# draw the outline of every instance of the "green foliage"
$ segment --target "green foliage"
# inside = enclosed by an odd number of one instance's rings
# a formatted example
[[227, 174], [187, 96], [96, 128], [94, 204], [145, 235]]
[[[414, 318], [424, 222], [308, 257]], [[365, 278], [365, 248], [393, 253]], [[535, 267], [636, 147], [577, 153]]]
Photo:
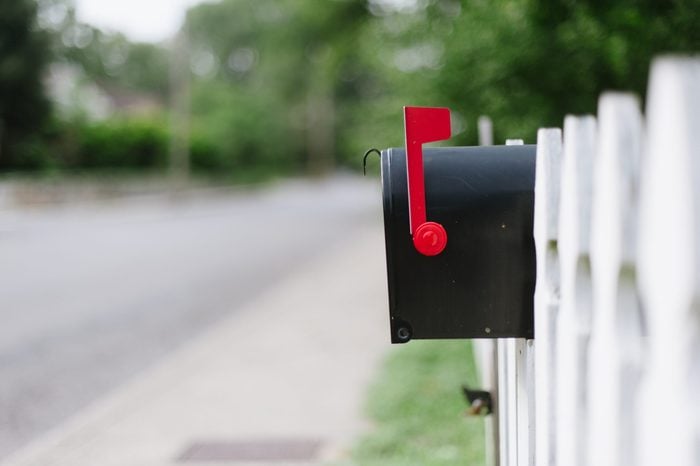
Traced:
[[[104, 172], [115, 171], [159, 171], [163, 173], [167, 170], [169, 152], [171, 141], [170, 130], [166, 124], [157, 120], [131, 119], [113, 119], [100, 122], [89, 122], [78, 120], [68, 122], [53, 119], [41, 132], [17, 145], [16, 150], [16, 166], [24, 170], [57, 171], [55, 170]], [[230, 177], [231, 171], [241, 168], [207, 137], [194, 133], [190, 141], [191, 167], [193, 172], [209, 176], [219, 176]]]
[[[240, 176], [244, 172], [321, 172], [335, 165], [360, 166], [360, 156], [367, 148], [403, 145], [401, 107], [405, 105], [450, 106], [458, 122], [457, 132], [449, 144], [476, 144], [476, 117], [488, 114], [494, 122], [497, 143], [508, 137], [520, 137], [533, 143], [538, 126], [560, 125], [566, 113], [595, 113], [599, 93], [610, 89], [630, 90], [644, 96], [649, 64], [655, 54], [700, 51], [700, 0], [222, 0], [202, 3], [189, 10], [181, 34], [189, 39], [169, 52], [164, 45], [131, 43], [124, 36], [100, 31], [76, 20], [71, 0], [40, 0], [42, 33], [34, 26], [35, 4], [32, 0], [0, 0], [0, 168], [44, 168], [67, 166], [164, 167], [164, 152], [152, 130], [151, 139], [129, 128], [129, 141], [138, 150], [149, 145], [157, 152], [151, 155], [140, 152], [130, 155], [103, 142], [124, 130], [123, 122], [111, 131], [97, 125], [58, 137], [49, 122], [46, 100], [41, 96], [40, 82], [49, 48], [48, 35], [54, 60], [80, 66], [87, 78], [118, 96], [146, 97], [165, 107], [171, 99], [169, 60], [176, 54], [185, 58], [177, 75], [191, 78], [192, 168]], [[105, 154], [78, 154], [73, 146], [88, 144], [105, 149]], [[85, 141], [57, 145], [52, 140], [74, 140], [78, 132]]]
[[168, 77], [169, 64], [167, 50], [159, 45], [140, 43], [131, 43], [122, 34], [108, 34], [86, 25], [77, 24], [69, 27], [68, 31], [79, 30], [90, 37], [89, 42], [65, 46], [58, 50], [66, 62], [80, 66], [89, 78], [108, 88], [117, 88], [131, 91], [147, 93], [162, 99], [167, 98], [169, 82]]
[[[595, 113], [599, 93], [608, 90], [630, 90], [644, 96], [650, 60], [657, 54], [671, 52], [691, 52], [700, 50], [700, 28], [696, 28], [700, 15], [700, 0], [654, 1], [603, 1], [529, 0], [469, 1], [433, 0], [422, 12], [390, 14], [392, 21], [409, 21], [404, 16], [424, 16], [428, 22], [422, 29], [407, 27], [399, 37], [401, 44], [436, 42], [442, 52], [435, 71], [428, 68], [411, 73], [417, 81], [426, 80], [432, 89], [426, 93], [435, 103], [446, 104], [461, 114], [472, 129], [479, 114], [488, 114], [494, 119], [497, 141], [510, 137], [522, 137], [534, 143], [536, 127], [561, 124], [565, 113]], [[473, 132], [460, 136], [459, 141], [474, 142]], [[405, 90], [400, 77], [392, 82], [392, 87]], [[392, 37], [392, 30], [383, 27], [382, 34]]]
[[186, 29], [189, 33], [197, 81], [193, 95], [193, 119], [195, 127], [209, 133], [218, 145], [244, 167], [260, 166], [296, 170], [316, 164], [331, 164], [339, 148], [336, 136], [341, 134], [343, 121], [338, 115], [355, 94], [340, 91], [344, 84], [340, 74], [358, 53], [354, 43], [369, 16], [365, 0], [350, 0], [323, 2], [308, 0], [260, 0], [254, 1], [223, 0], [217, 3], [207, 3], [196, 6], [188, 12]]
[[41, 137], [36, 135], [29, 135], [17, 142], [11, 147], [12, 165], [20, 168], [24, 170], [50, 170], [55, 166], [46, 145]]
[[[66, 150], [66, 140], [62, 141], [65, 146], [55, 152], [64, 154], [69, 153], [74, 154], [68, 159], [62, 161], [61, 167], [84, 170], [158, 170], [162, 172], [167, 170], [169, 150], [171, 142], [170, 133], [166, 125], [157, 121], [128, 119], [130, 120], [113, 120], [97, 123], [74, 123], [69, 130], [64, 130], [65, 134], [72, 134], [73, 140], [67, 144], [72, 149]], [[190, 139], [190, 161], [192, 172], [215, 176], [228, 175], [241, 167], [208, 137], [195, 133]]]
[[36, 28], [36, 4], [31, 0], [0, 0], [0, 78], [0, 168], [12, 166], [36, 166], [40, 158], [38, 145], [36, 140], [42, 125], [47, 119], [49, 107], [43, 92], [41, 79], [48, 59], [48, 42], [45, 34]]
[[89, 124], [82, 126], [78, 141], [77, 159], [75, 161], [76, 167], [88, 169], [152, 169], [164, 167], [167, 159], [167, 153], [169, 140], [167, 131], [162, 127], [151, 122], [130, 121], [112, 121], [105, 123]]
[[349, 463], [366, 466], [379, 465], [383, 466], [417, 464], [424, 465], [481, 465], [485, 463], [484, 452], [485, 442], [482, 418], [464, 416], [467, 406], [461, 391], [461, 385], [468, 382], [475, 386], [476, 376], [471, 344], [461, 341], [416, 341], [397, 348], [390, 356], [381, 371], [378, 379], [370, 389], [368, 401], [369, 414], [376, 427], [360, 440], [353, 451]]
[[200, 138], [208, 140], [210, 145], [220, 154], [220, 167], [224, 169], [237, 170], [244, 170], [256, 168], [266, 168], [282, 171], [298, 168], [301, 155], [295, 145], [295, 133], [286, 123], [286, 112], [272, 101], [270, 96], [251, 94], [239, 91], [227, 83], [213, 81], [205, 83], [197, 83], [193, 90], [193, 103], [192, 110], [193, 128]]
[[190, 142], [190, 164], [193, 171], [213, 174], [218, 173], [227, 173], [232, 167], [231, 163], [222, 151], [218, 149], [211, 139], [200, 136], [193, 136]]
[[162, 99], [167, 98], [168, 84], [169, 59], [167, 49], [162, 45], [146, 43], [132, 43], [122, 34], [102, 31], [95, 27], [77, 20], [73, 0], [38, 0], [40, 5], [40, 17], [47, 33], [50, 37], [54, 60], [77, 66], [84, 72], [87, 78], [106, 87], [151, 94]]

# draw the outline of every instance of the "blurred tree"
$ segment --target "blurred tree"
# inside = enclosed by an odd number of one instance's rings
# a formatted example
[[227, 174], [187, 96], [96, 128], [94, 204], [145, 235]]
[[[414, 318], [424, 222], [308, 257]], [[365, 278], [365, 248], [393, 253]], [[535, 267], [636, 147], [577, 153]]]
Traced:
[[654, 56], [663, 53], [690, 53], [700, 51], [700, 0], [576, 0], [405, 0], [369, 0], [369, 8], [374, 16], [359, 39], [365, 74], [364, 91], [348, 113], [343, 152], [356, 154], [369, 145], [402, 145], [400, 110], [401, 105], [444, 105], [451, 108], [456, 117], [457, 134], [450, 143], [476, 144], [476, 122], [478, 115], [487, 114], [493, 117], [497, 143], [508, 137], [522, 137], [532, 143], [539, 126], [561, 125], [565, 113], [595, 113], [599, 94], [606, 90], [630, 90], [644, 97], [649, 65]]
[[[606, 89], [622, 89], [644, 94], [650, 60], [658, 53], [700, 51], [700, 0], [290, 0], [221, 0], [199, 4], [188, 11], [185, 28], [189, 35], [190, 55], [184, 66], [191, 77], [192, 136], [202, 155], [201, 167], [233, 172], [302, 170], [319, 174], [340, 163], [358, 166], [359, 156], [366, 147], [403, 144], [401, 109], [402, 105], [444, 105], [454, 110], [456, 135], [449, 143], [473, 144], [477, 142], [476, 119], [483, 113], [493, 117], [497, 143], [508, 137], [521, 137], [533, 143], [537, 126], [561, 124], [565, 113], [595, 112], [598, 95]], [[107, 34], [76, 20], [72, 0], [40, 0], [39, 25], [51, 35], [54, 59], [80, 66], [89, 78], [106, 88], [119, 88], [156, 95], [164, 102], [168, 95], [168, 52], [163, 44], [133, 44], [120, 34]], [[4, 91], [12, 88], [9, 81], [38, 91], [37, 103], [10, 112], [8, 108], [22, 93], [11, 91], [0, 103], [1, 130], [10, 118], [25, 123], [46, 113], [38, 84], [46, 53], [46, 38], [32, 26], [34, 10], [31, 0], [0, 0], [5, 3], [1, 35], [0, 77]], [[14, 138], [6, 128], [0, 138], [0, 165], [9, 163], [7, 144]], [[13, 145], [22, 148], [23, 160], [32, 160], [36, 145]], [[34, 78], [17, 77], [33, 70]], [[30, 52], [33, 43], [40, 53]]]
[[168, 56], [166, 48], [159, 45], [147, 43], [131, 43], [123, 34], [113, 33], [108, 34], [89, 26], [76, 23], [72, 28], [83, 31], [74, 34], [83, 34], [90, 37], [89, 41], [76, 44], [71, 42], [64, 43], [60, 53], [66, 61], [79, 65], [86, 73], [89, 78], [107, 87], [118, 88], [131, 91], [142, 92], [154, 95], [162, 99], [166, 99], [168, 92]]
[[80, 22], [76, 15], [74, 0], [38, 0], [40, 6], [39, 13], [39, 24], [50, 37], [53, 60], [78, 66], [86, 74], [87, 78], [104, 86], [152, 94], [165, 100], [168, 90], [168, 54], [166, 48], [161, 44], [131, 42], [122, 34], [102, 31], [94, 26]]
[[[210, 133], [231, 155], [233, 165], [259, 164], [285, 168], [305, 166], [314, 173], [327, 171], [334, 163], [338, 149], [336, 134], [343, 121], [336, 116], [338, 107], [344, 108], [347, 99], [354, 97], [342, 77], [359, 58], [354, 41], [369, 17], [365, 0], [339, 0], [319, 2], [312, 0], [224, 0], [218, 3], [200, 5], [188, 11], [187, 24], [191, 35], [193, 72], [198, 77], [193, 96], [194, 127]], [[220, 102], [228, 102], [227, 108], [221, 108]]]
[[[532, 64], [529, 71], [521, 63], [514, 71], [529, 78], [534, 83], [533, 66], [546, 66], [557, 70], [558, 80], [547, 74], [539, 76], [538, 91], [548, 90], [549, 99], [569, 108], [572, 112], [592, 111], [597, 94], [607, 89], [626, 89], [645, 95], [650, 60], [656, 55], [669, 52], [678, 53], [697, 52], [700, 48], [700, 30], [697, 26], [700, 19], [700, 0], [667, 0], [608, 1], [596, 0], [569, 2], [558, 0], [531, 0], [527, 5], [532, 37], [531, 49], [538, 51], [529, 54]], [[570, 92], [571, 86], [583, 92]], [[570, 86], [562, 85], [568, 81]]]
[[41, 158], [38, 135], [49, 114], [49, 104], [43, 93], [42, 79], [49, 57], [48, 43], [46, 34], [39, 30], [36, 23], [37, 4], [32, 0], [0, 0], [0, 89], [0, 168], [34, 167]]
[[[629, 90], [644, 96], [650, 62], [654, 56], [663, 53], [695, 52], [700, 50], [700, 0], [672, 0], [661, 2], [654, 0], [581, 0], [574, 2], [567, 0], [501, 0], [494, 2], [464, 1], [461, 5], [462, 12], [443, 36], [445, 47], [444, 65], [435, 84], [445, 98], [473, 120], [480, 113], [490, 113], [500, 131], [500, 141], [507, 137], [524, 137], [534, 143], [536, 127], [548, 125], [561, 125], [565, 113], [595, 113], [599, 94], [606, 90]], [[449, 0], [439, 0], [431, 3], [428, 8], [435, 17]]]
[[130, 42], [124, 35], [117, 33], [106, 33], [96, 28], [76, 21], [72, 9], [69, 15], [70, 20], [66, 22], [59, 34], [55, 55], [60, 59], [80, 66], [89, 78], [105, 86], [139, 92], [149, 93], [163, 99], [167, 98], [168, 88], [168, 54], [166, 48], [157, 44]]

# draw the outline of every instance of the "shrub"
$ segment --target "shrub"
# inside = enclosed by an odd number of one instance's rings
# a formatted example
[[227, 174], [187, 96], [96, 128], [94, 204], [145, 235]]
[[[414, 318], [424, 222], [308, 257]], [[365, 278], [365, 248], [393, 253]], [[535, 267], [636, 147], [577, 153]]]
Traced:
[[190, 163], [192, 171], [213, 174], [219, 174], [231, 171], [233, 164], [231, 158], [226, 156], [224, 152], [217, 147], [210, 139], [197, 135], [193, 135], [190, 142]]
[[149, 121], [129, 120], [123, 121], [117, 120], [83, 125], [79, 132], [76, 168], [123, 169], [156, 169], [166, 167], [169, 141], [168, 131], [161, 125]]

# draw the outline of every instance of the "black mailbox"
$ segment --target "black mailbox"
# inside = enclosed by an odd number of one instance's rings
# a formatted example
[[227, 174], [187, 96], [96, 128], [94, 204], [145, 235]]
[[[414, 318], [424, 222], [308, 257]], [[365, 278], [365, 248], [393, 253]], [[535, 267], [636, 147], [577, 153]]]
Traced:
[[405, 107], [407, 151], [402, 148], [387, 149], [381, 153], [381, 167], [392, 343], [404, 343], [411, 339], [533, 337], [533, 300], [536, 272], [535, 251], [532, 231], [536, 148], [530, 145], [508, 146], [433, 148], [422, 150], [422, 143], [449, 138], [449, 111], [444, 109]]

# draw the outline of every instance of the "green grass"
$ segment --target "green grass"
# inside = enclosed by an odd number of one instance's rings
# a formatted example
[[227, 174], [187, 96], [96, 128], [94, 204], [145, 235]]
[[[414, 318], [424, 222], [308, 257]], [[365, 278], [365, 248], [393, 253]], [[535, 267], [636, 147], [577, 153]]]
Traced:
[[413, 341], [392, 351], [369, 391], [367, 405], [368, 413], [375, 425], [374, 429], [358, 441], [347, 464], [367, 466], [424, 465], [428, 466], [457, 465], [481, 466], [485, 464], [483, 418], [465, 416], [467, 405], [461, 391], [461, 384], [478, 385], [471, 344], [464, 341]]

